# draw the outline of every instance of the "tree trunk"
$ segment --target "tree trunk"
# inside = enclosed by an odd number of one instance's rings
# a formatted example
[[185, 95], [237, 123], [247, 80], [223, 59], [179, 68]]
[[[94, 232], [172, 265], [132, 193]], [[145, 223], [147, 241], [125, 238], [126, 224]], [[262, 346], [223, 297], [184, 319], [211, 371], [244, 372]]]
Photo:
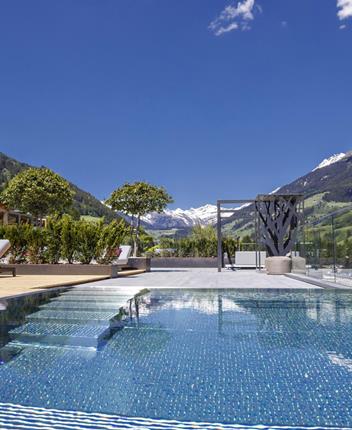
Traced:
[[134, 257], [138, 257], [139, 251], [139, 243], [140, 225], [140, 215], [137, 216], [137, 221], [135, 234], [134, 247], [134, 251], [133, 255]]
[[130, 232], [130, 237], [131, 243], [133, 242], [133, 238], [134, 226], [134, 215], [131, 215], [131, 219]]
[[40, 227], [41, 229], [42, 225], [41, 220], [42, 220], [42, 216], [43, 215], [39, 214], [36, 216], [36, 220], [35, 225], [36, 227]]

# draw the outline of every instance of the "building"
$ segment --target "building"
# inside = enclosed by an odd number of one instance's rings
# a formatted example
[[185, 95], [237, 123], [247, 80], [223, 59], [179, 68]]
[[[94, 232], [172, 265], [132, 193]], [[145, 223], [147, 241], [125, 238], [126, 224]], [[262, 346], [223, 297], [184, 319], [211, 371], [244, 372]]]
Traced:
[[27, 214], [24, 214], [17, 210], [8, 209], [6, 206], [1, 203], [0, 204], [0, 225], [8, 225], [21, 224], [32, 223], [32, 219], [31, 215]]

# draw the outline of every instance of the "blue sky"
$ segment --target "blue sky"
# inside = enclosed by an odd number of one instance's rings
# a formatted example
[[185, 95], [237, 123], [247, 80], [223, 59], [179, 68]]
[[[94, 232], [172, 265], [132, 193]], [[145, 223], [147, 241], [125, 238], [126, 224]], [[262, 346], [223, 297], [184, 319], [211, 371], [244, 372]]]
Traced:
[[107, 197], [112, 190], [126, 181], [144, 180], [165, 186], [175, 199], [175, 205], [185, 208], [214, 202], [218, 198], [250, 198], [261, 192], [267, 192], [309, 171], [324, 158], [334, 153], [352, 149], [352, 0], [245, 0], [241, 3], [217, 0], [0, 0], [0, 150], [20, 160], [37, 165], [46, 165], [100, 198]]

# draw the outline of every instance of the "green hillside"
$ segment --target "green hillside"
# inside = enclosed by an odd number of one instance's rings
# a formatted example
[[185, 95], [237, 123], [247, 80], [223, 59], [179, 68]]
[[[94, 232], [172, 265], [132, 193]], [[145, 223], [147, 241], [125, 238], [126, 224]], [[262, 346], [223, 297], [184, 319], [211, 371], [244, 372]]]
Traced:
[[[117, 217], [115, 213], [105, 206], [99, 200], [89, 193], [79, 188], [70, 182], [70, 184], [75, 194], [74, 197], [73, 211], [81, 216], [100, 217], [104, 217], [108, 222]], [[14, 159], [0, 152], [0, 189], [2, 190], [6, 185], [9, 180], [25, 169], [32, 166]]]

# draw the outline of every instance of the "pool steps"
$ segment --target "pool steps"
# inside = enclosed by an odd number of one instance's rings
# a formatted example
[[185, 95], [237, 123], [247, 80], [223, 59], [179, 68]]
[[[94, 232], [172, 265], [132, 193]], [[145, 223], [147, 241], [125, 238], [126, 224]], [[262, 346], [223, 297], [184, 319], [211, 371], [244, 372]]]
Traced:
[[[111, 302], [99, 302], [95, 301], [91, 302], [83, 301], [55, 301], [57, 302], [52, 301], [52, 302], [39, 306], [40, 309], [47, 309], [54, 310], [52, 309], [62, 310], [95, 311], [115, 311], [117, 303]], [[130, 298], [126, 295], [126, 301]]]
[[31, 314], [26, 317], [26, 323], [10, 331], [10, 335], [14, 342], [49, 345], [74, 346], [96, 348], [110, 335], [112, 330], [122, 325], [121, 321], [128, 311], [129, 303], [139, 292], [140, 288], [120, 287], [89, 286], [85, 287], [76, 287], [64, 293], [41, 306], [40, 310]]
[[340, 428], [334, 427], [303, 427], [254, 425], [223, 424], [215, 423], [186, 422], [171, 420], [140, 418], [117, 416], [99, 413], [92, 413], [77, 411], [68, 411], [25, 406], [5, 403], [0, 403], [0, 428], [3, 430], [68, 430], [118, 430], [122, 429], [147, 430], [243, 430], [324, 430], [340, 430]]

